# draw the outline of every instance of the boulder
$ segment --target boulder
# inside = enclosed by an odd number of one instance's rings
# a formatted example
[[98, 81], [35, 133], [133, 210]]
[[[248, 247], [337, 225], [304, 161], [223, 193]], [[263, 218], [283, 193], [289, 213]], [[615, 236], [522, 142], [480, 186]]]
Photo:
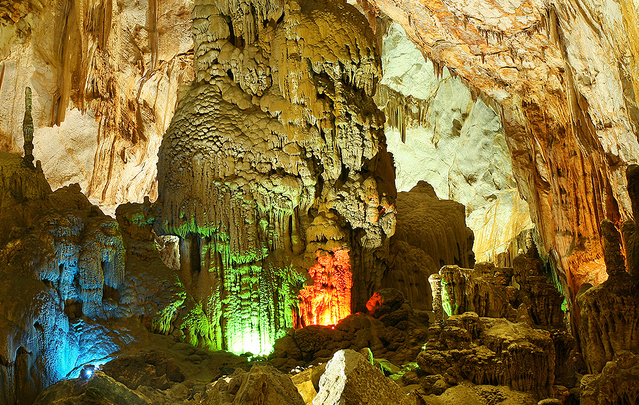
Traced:
[[204, 405], [285, 405], [305, 405], [304, 401], [290, 377], [269, 365], [254, 364], [249, 372], [239, 369], [229, 376], [221, 378], [214, 383], [208, 394], [208, 399], [203, 402]]
[[307, 405], [311, 404], [316, 395], [319, 388], [319, 381], [325, 370], [325, 364], [315, 367], [310, 367], [299, 373], [291, 376], [291, 378], [298, 391]]
[[128, 388], [123, 384], [116, 381], [112, 378], [100, 371], [95, 371], [93, 375], [87, 380], [81, 379], [63, 380], [45, 389], [37, 398], [34, 405], [62, 404], [69, 405], [93, 404], [100, 405], [150, 405], [151, 401], [143, 395]]
[[325, 372], [320, 379], [319, 392], [313, 401], [313, 405], [357, 405], [361, 404], [374, 405], [385, 405], [389, 404], [408, 405], [412, 403], [410, 399], [394, 381], [385, 377], [379, 369], [370, 364], [369, 360], [363, 357], [360, 353], [348, 349], [336, 352], [332, 359], [327, 363]]

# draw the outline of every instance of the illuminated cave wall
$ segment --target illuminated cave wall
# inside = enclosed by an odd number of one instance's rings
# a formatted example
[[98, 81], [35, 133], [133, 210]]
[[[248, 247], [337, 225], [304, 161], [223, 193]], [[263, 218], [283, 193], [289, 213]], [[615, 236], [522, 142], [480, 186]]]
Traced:
[[521, 7], [506, 8], [498, 1], [440, 3], [427, 0], [359, 0], [370, 15], [385, 14], [401, 25], [409, 37], [428, 58], [450, 70], [497, 103], [512, 160], [511, 164], [518, 189], [528, 204], [532, 220], [540, 236], [540, 253], [551, 258], [564, 289], [575, 294], [583, 283], [599, 284], [606, 278], [599, 224], [602, 219], [608, 218], [619, 225], [631, 216], [630, 203], [623, 174], [627, 164], [636, 163], [639, 156], [637, 100], [639, 84], [636, 2], [625, 0], [619, 2], [564, 0], [544, 2], [521, 2]]
[[41, 161], [44, 173], [53, 190], [77, 182], [87, 197], [112, 215], [118, 204], [135, 201], [142, 202], [146, 195], [155, 200], [157, 193], [156, 168], [158, 148], [176, 107], [179, 87], [193, 80], [191, 27], [190, 15], [194, 0], [76, 0], [72, 1], [11, 0], [0, 3], [0, 151], [21, 153], [23, 140], [21, 126], [24, 107], [22, 95], [26, 85], [33, 88], [34, 156]]
[[297, 326], [320, 325], [335, 325], [351, 313], [351, 299], [352, 277], [350, 259], [347, 249], [336, 249], [331, 252], [323, 253], [317, 252], [317, 263], [308, 271], [313, 283], [300, 291], [299, 315], [300, 320]]
[[[158, 312], [163, 294], [154, 294], [163, 284], [149, 275], [159, 276], [158, 268], [147, 261], [144, 272], [133, 271], [128, 262], [125, 270], [125, 242], [117, 222], [92, 206], [76, 185], [59, 189], [52, 193], [41, 169], [26, 165], [18, 155], [0, 152], [0, 273], [0, 309], [0, 404], [32, 403], [39, 391], [61, 379], [73, 375], [76, 367], [105, 358], [133, 339], [124, 329], [112, 334], [114, 318]], [[136, 294], [142, 291], [141, 274], [146, 274], [147, 283], [145, 294]]]
[[383, 75], [375, 100], [387, 116], [386, 134], [388, 149], [394, 156], [398, 191], [410, 191], [421, 179], [431, 184], [440, 199], [454, 200], [464, 205], [467, 225], [475, 232], [473, 249], [477, 261], [497, 261], [498, 254], [506, 254], [509, 260], [517, 254], [517, 249], [511, 247], [511, 243], [522, 231], [533, 227], [527, 204], [520, 196], [513, 173], [510, 155], [496, 104], [479, 97], [458, 77], [452, 76], [447, 68], [433, 65], [410, 40], [401, 25], [389, 21], [382, 42]]
[[366, 20], [352, 7], [342, 3], [305, 1], [250, 1], [240, 8], [236, 2], [197, 1], [193, 14], [195, 81], [183, 94], [159, 151], [159, 232], [180, 236], [181, 279], [200, 304], [210, 331], [201, 341], [213, 348], [226, 348], [234, 352], [264, 353], [292, 322], [297, 293], [319, 253], [337, 248], [350, 249], [353, 289], [353, 306], [363, 306], [381, 280], [389, 236], [394, 232], [394, 174], [383, 136], [383, 118], [372, 99], [379, 73], [379, 61]]

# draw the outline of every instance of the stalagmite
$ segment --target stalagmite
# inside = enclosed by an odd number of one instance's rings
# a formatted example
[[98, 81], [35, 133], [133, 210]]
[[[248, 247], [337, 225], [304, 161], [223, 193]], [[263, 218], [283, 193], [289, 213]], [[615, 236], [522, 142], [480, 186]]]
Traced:
[[436, 320], [439, 321], [444, 319], [444, 314], [442, 304], [442, 298], [441, 277], [439, 274], [435, 273], [430, 275], [428, 279], [431, 287], [432, 297], [432, 306], [434, 315]]
[[24, 151], [24, 160], [27, 166], [33, 167], [33, 162], [34, 158], [33, 153], [33, 135], [34, 131], [32, 113], [32, 95], [30, 87], [26, 87], [25, 92], [25, 111], [23, 123]]

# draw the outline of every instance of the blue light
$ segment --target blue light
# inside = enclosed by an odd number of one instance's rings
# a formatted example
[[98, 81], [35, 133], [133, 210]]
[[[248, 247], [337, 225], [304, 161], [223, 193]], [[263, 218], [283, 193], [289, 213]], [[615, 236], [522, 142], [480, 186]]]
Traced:
[[80, 378], [85, 379], [89, 379], [93, 375], [95, 368], [95, 367], [91, 365], [87, 365], [81, 370], [80, 374]]

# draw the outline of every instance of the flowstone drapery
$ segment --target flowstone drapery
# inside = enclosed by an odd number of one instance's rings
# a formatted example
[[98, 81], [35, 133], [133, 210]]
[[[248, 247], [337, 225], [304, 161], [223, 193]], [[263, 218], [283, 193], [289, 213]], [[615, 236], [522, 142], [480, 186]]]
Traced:
[[277, 336], [293, 323], [293, 308], [307, 271], [314, 264], [317, 253], [342, 248], [350, 250], [353, 279], [353, 307], [363, 306], [382, 278], [382, 260], [388, 248], [388, 238], [394, 231], [394, 192], [392, 164], [383, 139], [383, 117], [371, 99], [379, 72], [379, 62], [366, 21], [353, 7], [343, 3], [304, 1], [225, 1], [199, 0], [193, 11], [194, 52], [196, 81], [185, 90], [159, 152], [159, 232], [180, 236], [181, 278], [200, 304], [208, 325], [207, 336], [200, 337], [203, 344], [236, 352], [267, 353]]

